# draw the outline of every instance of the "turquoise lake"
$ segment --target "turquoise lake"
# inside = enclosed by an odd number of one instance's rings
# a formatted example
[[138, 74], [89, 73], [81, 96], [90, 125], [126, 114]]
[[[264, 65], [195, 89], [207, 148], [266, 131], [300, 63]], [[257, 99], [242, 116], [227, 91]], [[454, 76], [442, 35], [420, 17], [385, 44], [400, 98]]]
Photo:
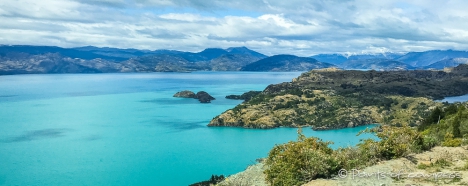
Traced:
[[[295, 128], [283, 128], [264, 130], [233, 128], [210, 128], [206, 126], [213, 117], [242, 102], [241, 101], [224, 99], [225, 95], [238, 94], [251, 90], [262, 90], [269, 84], [291, 81], [299, 72], [195, 72], [189, 73], [101, 74], [14, 75], [10, 76], [0, 76], [0, 185], [178, 185], [185, 185], [209, 179], [212, 174], [230, 175], [243, 170], [249, 165], [254, 164], [257, 158], [265, 157], [273, 146], [296, 139], [297, 135]], [[356, 137], [357, 133], [366, 127], [326, 131], [313, 131], [309, 128], [302, 129], [307, 136], [316, 136], [336, 143], [332, 147], [355, 145], [363, 136]], [[208, 104], [201, 104], [196, 99], [173, 98], [173, 94], [181, 90], [206, 91], [217, 99]]]

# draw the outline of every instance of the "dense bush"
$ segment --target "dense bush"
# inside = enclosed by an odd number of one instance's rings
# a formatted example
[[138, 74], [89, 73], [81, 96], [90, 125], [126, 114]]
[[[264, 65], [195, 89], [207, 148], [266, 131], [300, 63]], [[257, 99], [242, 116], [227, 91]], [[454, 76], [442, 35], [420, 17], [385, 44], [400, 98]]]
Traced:
[[[440, 145], [453, 147], [462, 145], [468, 136], [468, 113], [465, 106], [460, 104], [452, 104], [442, 110], [438, 108], [435, 109], [429, 117], [424, 120], [423, 125], [425, 126], [420, 126], [418, 130], [425, 129], [421, 133], [424, 139], [424, 143], [428, 146], [433, 146]], [[444, 118], [442, 119], [439, 122], [439, 118]]]
[[324, 142], [316, 137], [307, 138], [301, 133], [299, 132], [298, 141], [275, 146], [270, 152], [268, 157], [265, 162], [268, 168], [265, 171], [267, 182], [274, 186], [277, 185], [300, 185], [316, 178], [327, 178], [336, 173], [339, 169], [338, 161], [333, 155], [333, 150], [327, 146], [332, 142]]
[[[379, 139], [379, 141], [371, 140], [372, 139], [365, 140], [357, 145], [360, 149], [369, 152], [366, 156], [371, 156], [368, 158], [376, 158], [380, 160], [387, 160], [402, 157], [407, 155], [413, 152], [419, 152], [425, 149], [424, 139], [420, 133], [412, 128], [408, 126], [397, 127], [387, 126], [381, 126], [378, 133], [377, 131], [376, 135]], [[366, 130], [365, 132], [375, 131], [375, 130]]]

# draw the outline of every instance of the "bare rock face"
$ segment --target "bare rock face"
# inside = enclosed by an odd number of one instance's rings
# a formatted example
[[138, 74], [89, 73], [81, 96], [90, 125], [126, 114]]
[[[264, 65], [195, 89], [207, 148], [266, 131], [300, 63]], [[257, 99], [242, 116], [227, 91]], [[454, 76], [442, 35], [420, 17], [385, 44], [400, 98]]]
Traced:
[[197, 98], [196, 94], [194, 92], [187, 90], [183, 90], [185, 91], [177, 92], [177, 93], [172, 96], [174, 97], [189, 98]]

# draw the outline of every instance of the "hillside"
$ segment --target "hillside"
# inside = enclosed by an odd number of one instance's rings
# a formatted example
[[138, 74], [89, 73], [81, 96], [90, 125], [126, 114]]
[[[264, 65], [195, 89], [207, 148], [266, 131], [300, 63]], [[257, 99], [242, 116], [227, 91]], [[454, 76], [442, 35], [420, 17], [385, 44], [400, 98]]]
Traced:
[[386, 71], [382, 72], [372, 71], [348, 71], [332, 69], [322, 70], [314, 70], [304, 73], [290, 82], [273, 85], [269, 85], [264, 91], [250, 100], [226, 111], [212, 120], [207, 126], [229, 126], [249, 128], [273, 128], [283, 126], [290, 127], [311, 126], [316, 130], [322, 130], [357, 126], [374, 123], [391, 123], [401, 125], [419, 125], [421, 118], [427, 115], [430, 109], [441, 104], [432, 100], [445, 97], [468, 94], [468, 65], [461, 65], [450, 72], [436, 71]]
[[333, 67], [334, 65], [327, 63], [320, 62], [312, 58], [299, 57], [292, 55], [275, 55], [258, 61], [247, 65], [242, 68], [241, 67], [241, 71], [307, 71], [313, 69]]

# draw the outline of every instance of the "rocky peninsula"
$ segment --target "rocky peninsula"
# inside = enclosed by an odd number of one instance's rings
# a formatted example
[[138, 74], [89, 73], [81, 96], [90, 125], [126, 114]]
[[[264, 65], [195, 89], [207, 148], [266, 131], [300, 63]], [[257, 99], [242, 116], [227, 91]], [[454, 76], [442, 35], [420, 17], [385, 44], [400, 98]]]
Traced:
[[416, 70], [412, 71], [364, 71], [342, 70], [334, 68], [310, 71], [305, 73], [289, 82], [269, 86], [263, 91], [249, 100], [215, 117], [207, 126], [223, 126], [251, 128], [300, 127], [309, 126], [316, 130], [324, 130], [351, 127], [376, 123], [397, 125], [408, 125], [415, 126], [434, 108], [443, 104], [434, 100], [449, 96], [456, 96], [468, 94], [468, 79], [466, 75], [468, 71], [468, 65], [462, 65], [445, 71]]

